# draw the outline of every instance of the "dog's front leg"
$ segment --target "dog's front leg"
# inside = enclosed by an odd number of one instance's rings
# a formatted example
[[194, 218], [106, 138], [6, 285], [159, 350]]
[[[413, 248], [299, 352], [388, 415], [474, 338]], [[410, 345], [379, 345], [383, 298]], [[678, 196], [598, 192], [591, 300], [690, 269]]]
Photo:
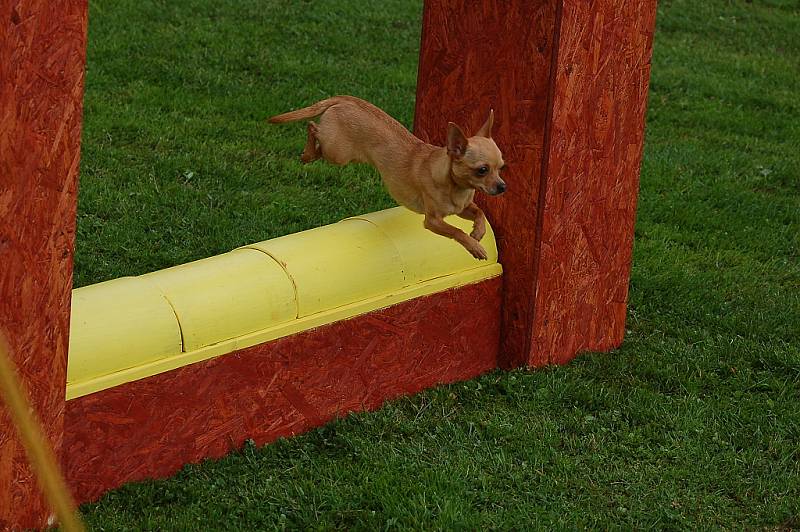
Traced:
[[479, 242], [485, 234], [486, 229], [485, 224], [485, 216], [482, 210], [472, 201], [461, 213], [456, 214], [461, 218], [473, 221], [473, 229], [470, 236]]
[[460, 229], [445, 222], [442, 217], [426, 214], [424, 224], [425, 228], [439, 235], [454, 239], [458, 242], [477, 259], [483, 260], [487, 259], [487, 253], [483, 247], [477, 240], [470, 236]]

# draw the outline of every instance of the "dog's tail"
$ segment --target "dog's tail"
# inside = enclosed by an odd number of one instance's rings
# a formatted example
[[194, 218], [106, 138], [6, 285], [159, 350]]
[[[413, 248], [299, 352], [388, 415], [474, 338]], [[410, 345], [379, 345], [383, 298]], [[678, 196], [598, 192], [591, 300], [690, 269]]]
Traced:
[[330, 107], [338, 102], [338, 99], [334, 97], [322, 100], [310, 106], [271, 117], [268, 121], [271, 123], [283, 123], [301, 120], [311, 118], [321, 114]]

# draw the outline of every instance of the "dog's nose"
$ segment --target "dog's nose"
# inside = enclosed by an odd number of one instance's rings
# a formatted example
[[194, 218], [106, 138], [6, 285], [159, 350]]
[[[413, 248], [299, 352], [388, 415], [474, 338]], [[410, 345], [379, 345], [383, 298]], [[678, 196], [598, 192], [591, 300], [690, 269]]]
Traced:
[[496, 187], [496, 193], [498, 194], [502, 194], [506, 189], [507, 188], [505, 183], [498, 183]]

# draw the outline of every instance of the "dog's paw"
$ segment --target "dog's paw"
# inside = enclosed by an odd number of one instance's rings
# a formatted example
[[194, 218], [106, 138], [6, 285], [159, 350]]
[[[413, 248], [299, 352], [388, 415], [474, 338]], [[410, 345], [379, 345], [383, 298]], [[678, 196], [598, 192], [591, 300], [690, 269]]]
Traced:
[[483, 240], [482, 239], [486, 232], [485, 227], [474, 227], [471, 233], [470, 234], [471, 237], [477, 241]]
[[467, 250], [471, 253], [473, 257], [479, 260], [487, 260], [488, 256], [486, 251], [480, 243], [475, 241], [469, 243], [469, 245], [465, 246]]

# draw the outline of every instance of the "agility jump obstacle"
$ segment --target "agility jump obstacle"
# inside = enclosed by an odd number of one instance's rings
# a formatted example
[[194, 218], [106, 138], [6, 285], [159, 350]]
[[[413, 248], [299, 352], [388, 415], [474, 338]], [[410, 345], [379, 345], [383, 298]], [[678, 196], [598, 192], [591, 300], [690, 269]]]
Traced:
[[[490, 106], [496, 110], [495, 138], [507, 161], [508, 194], [481, 203], [494, 230], [483, 241], [493, 260], [477, 263], [456, 244], [425, 232], [416, 215], [397, 209], [355, 217], [336, 224], [242, 248], [219, 256], [133, 278], [71, 290], [86, 33], [87, 2], [24, 0], [0, 7], [0, 288], [0, 321], [32, 401], [78, 502], [89, 501], [128, 481], [169, 476], [186, 463], [224, 455], [250, 437], [260, 444], [309, 429], [348, 412], [378, 408], [384, 401], [442, 383], [468, 379], [495, 368], [566, 363], [582, 350], [606, 351], [622, 343], [656, 0], [427, 1], [424, 8], [414, 131], [422, 139], [443, 145], [446, 122], [454, 121], [474, 131]], [[6, 412], [0, 406], [0, 528], [44, 527], [49, 515]], [[342, 242], [335, 248], [315, 245], [335, 234]]]

